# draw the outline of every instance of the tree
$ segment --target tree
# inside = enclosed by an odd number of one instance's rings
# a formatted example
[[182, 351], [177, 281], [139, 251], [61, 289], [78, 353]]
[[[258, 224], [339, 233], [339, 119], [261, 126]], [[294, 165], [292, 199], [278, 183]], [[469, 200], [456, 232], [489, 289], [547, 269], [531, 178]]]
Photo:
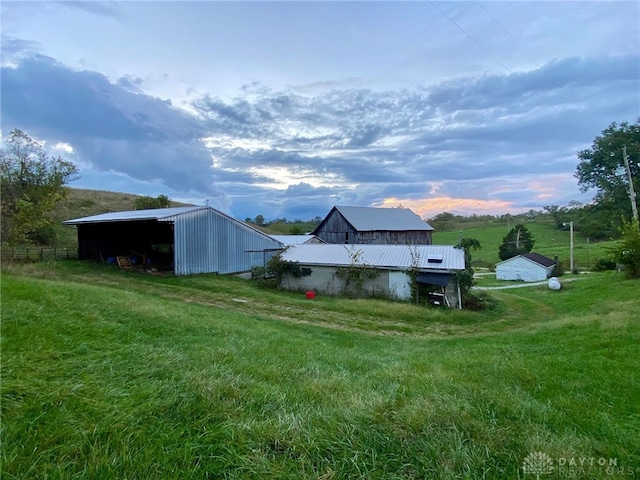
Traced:
[[155, 198], [146, 196], [137, 198], [134, 203], [134, 208], [137, 210], [151, 209], [166, 208], [170, 207], [171, 200], [165, 195], [160, 195]]
[[543, 209], [545, 211], [552, 217], [556, 228], [560, 229], [564, 228], [564, 224], [569, 222], [573, 218], [570, 218], [570, 213], [568, 207], [560, 207], [557, 205], [551, 205], [547, 206], [544, 206]]
[[53, 220], [50, 215], [57, 203], [67, 195], [66, 183], [77, 178], [78, 169], [74, 164], [59, 157], [55, 158], [46, 155], [42, 145], [31, 138], [19, 129], [14, 129], [4, 142], [4, 146], [0, 151], [0, 192], [2, 224], [1, 228], [2, 242], [11, 245], [30, 243], [40, 234], [52, 226]]
[[465, 270], [457, 272], [457, 281], [461, 291], [462, 296], [466, 297], [469, 291], [474, 284], [473, 275], [474, 277], [474, 270], [472, 267], [472, 258], [471, 251], [481, 249], [481, 245], [478, 239], [465, 237], [461, 239], [459, 245], [455, 248], [460, 248], [464, 250], [465, 264]]
[[581, 160], [577, 167], [575, 175], [582, 191], [586, 191], [592, 188], [596, 189], [595, 202], [606, 210], [606, 217], [616, 222], [623, 217], [630, 218], [632, 209], [629, 194], [629, 180], [624, 167], [623, 148], [626, 147], [631, 173], [636, 191], [640, 190], [640, 117], [634, 125], [624, 122], [618, 124], [614, 122], [599, 135], [594, 140], [591, 148], [579, 152], [577, 157]]
[[455, 247], [464, 249], [465, 263], [465, 269], [456, 273], [456, 278], [460, 291], [464, 308], [471, 310], [482, 310], [494, 308], [496, 304], [495, 300], [485, 292], [478, 293], [473, 291], [472, 288], [475, 283], [474, 278], [474, 270], [472, 267], [472, 258], [471, 251], [481, 249], [481, 244], [476, 238], [462, 238], [459, 245]]
[[504, 237], [502, 243], [499, 248], [499, 258], [503, 261], [521, 254], [529, 253], [533, 248], [535, 241], [532, 235], [528, 229], [519, 223]]
[[633, 220], [628, 222], [625, 221], [621, 229], [622, 237], [613, 250], [615, 260], [620, 264], [624, 265], [627, 278], [640, 278], [640, 229], [637, 221]]
[[260, 214], [258, 214], [255, 218], [254, 223], [257, 225], [262, 226], [264, 223], [264, 216]]

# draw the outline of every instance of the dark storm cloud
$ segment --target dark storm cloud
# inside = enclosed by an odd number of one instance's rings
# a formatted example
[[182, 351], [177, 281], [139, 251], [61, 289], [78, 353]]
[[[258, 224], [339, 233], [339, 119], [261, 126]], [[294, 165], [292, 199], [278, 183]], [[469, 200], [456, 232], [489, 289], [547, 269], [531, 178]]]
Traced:
[[138, 79], [121, 78], [115, 85], [99, 73], [87, 71], [74, 71], [48, 57], [36, 54], [22, 59], [17, 67], [2, 67], [2, 117], [5, 128], [20, 128], [41, 139], [68, 143], [72, 145], [79, 160], [101, 170], [121, 172], [140, 180], [158, 179], [168, 186], [179, 191], [193, 190], [213, 193], [210, 154], [200, 140], [206, 130], [192, 116], [172, 107], [170, 102], [133, 92], [141, 86]]

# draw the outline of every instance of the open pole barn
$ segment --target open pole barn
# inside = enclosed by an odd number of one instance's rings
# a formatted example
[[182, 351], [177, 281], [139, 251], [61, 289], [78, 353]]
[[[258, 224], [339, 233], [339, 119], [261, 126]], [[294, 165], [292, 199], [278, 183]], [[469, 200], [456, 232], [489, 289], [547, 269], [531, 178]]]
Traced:
[[145, 266], [162, 265], [180, 275], [207, 273], [232, 274], [250, 271], [252, 267], [264, 265], [269, 258], [283, 248], [283, 244], [254, 228], [211, 207], [187, 207], [141, 210], [108, 213], [65, 221], [64, 225], [76, 225], [78, 237], [78, 255], [80, 259], [91, 259], [99, 261], [113, 261], [118, 257], [126, 256]]

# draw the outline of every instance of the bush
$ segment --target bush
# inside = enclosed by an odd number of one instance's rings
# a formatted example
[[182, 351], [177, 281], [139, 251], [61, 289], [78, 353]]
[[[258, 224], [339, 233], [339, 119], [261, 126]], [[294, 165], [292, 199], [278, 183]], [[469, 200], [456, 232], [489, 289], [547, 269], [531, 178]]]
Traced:
[[551, 273], [552, 278], [553, 277], [559, 277], [565, 274], [565, 266], [563, 262], [559, 260], [558, 260]]
[[480, 292], [475, 291], [473, 292], [470, 291], [462, 297], [462, 305], [464, 309], [474, 311], [478, 311], [491, 310], [495, 309], [498, 303], [489, 293], [484, 291]]
[[593, 268], [594, 271], [599, 272], [605, 271], [616, 270], [617, 266], [615, 260], [607, 258], [598, 259]]
[[266, 267], [264, 266], [253, 266], [251, 269], [251, 278], [254, 279], [262, 279], [265, 277], [266, 273]]
[[625, 222], [621, 230], [622, 234], [622, 238], [618, 243], [614, 249], [614, 255], [618, 262], [625, 267], [624, 270], [627, 278], [640, 278], [640, 230], [638, 222], [634, 220], [629, 222]]
[[302, 272], [298, 263], [287, 261], [282, 259], [281, 255], [275, 255], [267, 262], [265, 270], [267, 275], [275, 277], [278, 282], [282, 279], [283, 275], [288, 273], [295, 277], [299, 277], [302, 276]]

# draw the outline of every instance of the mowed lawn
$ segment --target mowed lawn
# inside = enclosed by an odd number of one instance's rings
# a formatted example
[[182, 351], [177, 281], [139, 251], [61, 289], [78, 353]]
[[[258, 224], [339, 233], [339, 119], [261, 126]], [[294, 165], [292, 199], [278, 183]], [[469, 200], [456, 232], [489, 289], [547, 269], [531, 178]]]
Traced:
[[625, 280], [619, 272], [584, 275], [555, 292], [539, 286], [494, 292], [499, 308], [482, 313], [433, 309], [379, 300], [305, 299], [303, 295], [270, 290], [256, 283], [222, 276], [156, 277], [74, 262], [13, 267], [2, 275], [2, 478], [97, 479], [301, 478], [318, 479], [536, 479], [534, 470], [523, 470], [523, 463], [534, 451], [550, 456], [554, 473], [539, 478], [640, 478], [640, 282]]

